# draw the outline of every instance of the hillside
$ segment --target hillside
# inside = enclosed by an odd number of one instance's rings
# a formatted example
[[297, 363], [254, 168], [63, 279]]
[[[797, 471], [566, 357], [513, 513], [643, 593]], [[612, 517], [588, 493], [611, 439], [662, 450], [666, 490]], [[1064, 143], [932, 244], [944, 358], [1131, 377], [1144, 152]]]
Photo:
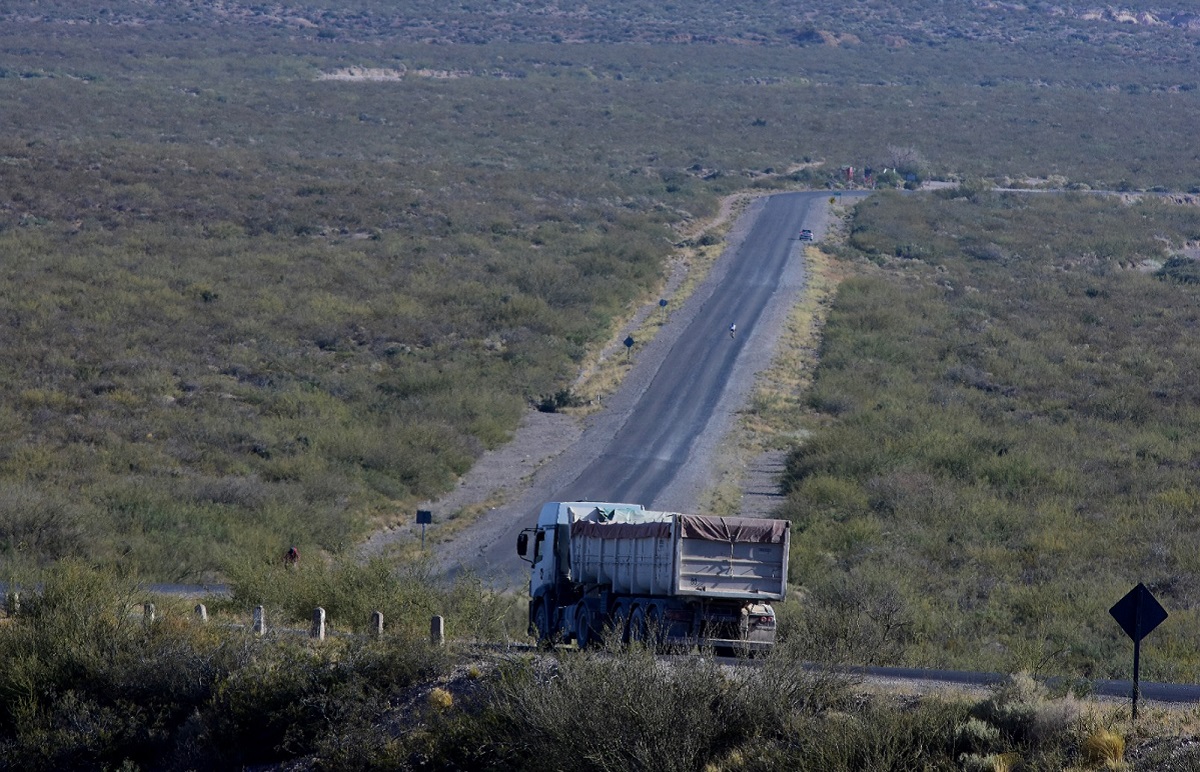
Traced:
[[[644, 4], [392, 3], [370, 0], [293, 4], [52, 0], [0, 8], [0, 581], [25, 588], [23, 604], [0, 623], [0, 767], [176, 769], [266, 764], [368, 769], [531, 768], [530, 756], [595, 769], [1002, 768], [1011, 752], [1042, 768], [1097, 766], [1128, 737], [1135, 769], [1188, 768], [1194, 742], [1158, 742], [1153, 732], [1189, 734], [1188, 719], [1157, 717], [1150, 729], [1019, 684], [984, 703], [865, 697], [824, 672], [797, 679], [797, 662], [887, 662], [1062, 674], [1068, 680], [1124, 675], [1128, 650], [1106, 607], [1143, 579], [1172, 613], [1143, 650], [1144, 678], [1195, 680], [1196, 360], [1197, 145], [1200, 36], [1191, 8], [1154, 3], [849, 2]], [[778, 390], [756, 394], [746, 414], [787, 457], [785, 515], [795, 523], [792, 602], [780, 612], [787, 654], [759, 678], [737, 680], [706, 658], [675, 678], [646, 658], [503, 658], [495, 671], [423, 643], [432, 612], [445, 612], [457, 642], [522, 640], [521, 605], [467, 580], [444, 587], [422, 565], [358, 564], [353, 546], [453, 486], [486, 449], [500, 447], [534, 406], [562, 409], [597, 396], [572, 391], [609, 339], [677, 271], [698, 273], [722, 234], [703, 226], [731, 193], [862, 187], [868, 166], [879, 189], [944, 183], [937, 193], [872, 195], [822, 247], [828, 293], [808, 311], [821, 336], [817, 369], [780, 374]], [[339, 635], [327, 646], [245, 633], [251, 606], [297, 629], [320, 604], [341, 633], [363, 633], [371, 609], [389, 619], [384, 641]], [[161, 599], [155, 620], [142, 612], [144, 581], [230, 582], [231, 597], [211, 601], [214, 626], [199, 625], [188, 602]], [[305, 557], [298, 572], [279, 560], [293, 543]], [[1066, 195], [995, 191], [994, 187], [1068, 190]], [[585, 719], [598, 743], [573, 744]]]
[[[1079, 186], [1188, 189], [1197, 185], [1190, 137], [1196, 47], [1179, 9], [1131, 7], [1136, 23], [1110, 12], [960, 3], [953, 19], [937, 8], [820, 3], [798, 19], [784, 9], [693, 6], [669, 16], [634, 3], [600, 8], [487, 4], [443, 14], [416, 4], [403, 16], [378, 3], [331, 3], [325, 7], [120, 3], [42, 3], [2, 12], [0, 247], [6, 254], [2, 311], [8, 333], [3, 379], [0, 548], [12, 570], [31, 569], [67, 555], [127, 562], [153, 578], [217, 578], [231, 562], [270, 559], [292, 543], [331, 553], [452, 484], [482, 450], [507, 440], [527, 406], [561, 391], [623, 316], [662, 282], [677, 228], [713, 212], [717, 197], [739, 189], [842, 185], [841, 166], [892, 168], [919, 176], [986, 176], [1007, 184], [1033, 177]], [[377, 71], [392, 80], [337, 80], [333, 74]]]

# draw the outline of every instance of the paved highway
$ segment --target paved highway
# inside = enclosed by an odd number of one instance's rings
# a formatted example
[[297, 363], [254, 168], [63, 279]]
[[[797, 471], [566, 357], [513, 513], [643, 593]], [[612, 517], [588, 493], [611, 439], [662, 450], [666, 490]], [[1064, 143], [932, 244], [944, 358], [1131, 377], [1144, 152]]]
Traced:
[[[476, 526], [484, 536], [479, 554], [454, 554], [447, 567], [466, 567], [500, 586], [519, 587], [528, 580], [528, 566], [515, 555], [516, 534], [533, 524], [541, 502], [559, 500], [629, 501], [658, 509], [687, 512], [696, 506], [696, 497], [712, 483], [711, 452], [731, 427], [737, 411], [743, 407], [756, 374], [770, 364], [782, 326], [804, 286], [803, 244], [796, 239], [801, 228], [811, 228], [820, 238], [826, 222], [829, 193], [785, 193], [757, 200], [737, 222], [727, 248], [702, 285], [676, 310], [655, 340], [635, 349], [635, 363], [618, 392], [608, 399], [601, 414], [594, 417], [578, 443], [538, 473], [527, 492], [494, 511]], [[730, 324], [737, 324], [736, 336], [729, 333]]]
[[[770, 301], [784, 283], [785, 269], [803, 267], [796, 239], [800, 228], [816, 224], [808, 221], [813, 206], [825, 206], [826, 193], [777, 195], [767, 199], [753, 226], [725, 267], [722, 278], [708, 297], [691, 299], [700, 307], [662, 360], [657, 373], [618, 432], [599, 455], [574, 481], [560, 490], [553, 500], [629, 501], [658, 509], [662, 495], [688, 461], [690, 453], [716, 412], [718, 404], [747, 344], [764, 331], [759, 328]], [[736, 324], [736, 334], [729, 334], [730, 324]]]

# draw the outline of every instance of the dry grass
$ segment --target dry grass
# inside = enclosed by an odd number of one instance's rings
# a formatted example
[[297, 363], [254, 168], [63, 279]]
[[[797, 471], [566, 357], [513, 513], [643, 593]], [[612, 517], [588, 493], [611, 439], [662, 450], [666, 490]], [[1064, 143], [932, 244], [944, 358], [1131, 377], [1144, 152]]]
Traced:
[[1096, 731], [1086, 737], [1081, 746], [1081, 753], [1084, 763], [1088, 765], [1112, 769], [1123, 767], [1126, 744], [1124, 736], [1110, 729], [1105, 728]]
[[454, 702], [453, 695], [447, 689], [440, 687], [435, 687], [430, 692], [428, 696], [428, 703], [434, 710], [443, 711], [448, 709], [453, 706]]

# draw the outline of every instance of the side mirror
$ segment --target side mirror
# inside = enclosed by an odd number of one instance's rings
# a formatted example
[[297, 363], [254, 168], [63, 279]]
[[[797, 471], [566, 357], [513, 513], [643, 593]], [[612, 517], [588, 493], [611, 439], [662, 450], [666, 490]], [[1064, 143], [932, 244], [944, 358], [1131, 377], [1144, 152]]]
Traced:
[[517, 547], [516, 547], [518, 556], [523, 558], [526, 556], [528, 549], [528, 533], [523, 532], [518, 534], [517, 541]]

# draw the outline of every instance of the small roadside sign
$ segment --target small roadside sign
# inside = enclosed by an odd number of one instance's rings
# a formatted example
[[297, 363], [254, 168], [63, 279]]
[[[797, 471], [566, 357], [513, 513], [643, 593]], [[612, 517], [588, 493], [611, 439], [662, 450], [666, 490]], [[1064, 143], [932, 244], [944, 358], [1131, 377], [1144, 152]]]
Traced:
[[425, 540], [426, 526], [432, 523], [432, 512], [429, 510], [417, 510], [416, 515], [416, 523], [422, 525], [421, 540], [421, 548], [423, 552], [425, 548]]
[[631, 350], [635, 343], [633, 336], [628, 336], [623, 342], [627, 350], [627, 361], [631, 355]]
[[1136, 720], [1138, 713], [1140, 657], [1140, 646], [1141, 640], [1163, 622], [1168, 616], [1167, 612], [1143, 583], [1140, 583], [1109, 609], [1110, 614], [1134, 642], [1134, 653], [1132, 689], [1132, 719]]

